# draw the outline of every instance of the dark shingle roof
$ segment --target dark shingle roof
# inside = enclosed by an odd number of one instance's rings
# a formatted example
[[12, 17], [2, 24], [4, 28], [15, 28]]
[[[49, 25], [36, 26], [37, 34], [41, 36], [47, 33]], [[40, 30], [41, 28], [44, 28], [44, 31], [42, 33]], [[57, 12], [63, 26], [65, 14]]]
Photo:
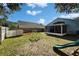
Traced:
[[31, 22], [19, 21], [18, 20], [19, 27], [22, 28], [44, 28], [44, 26], [40, 24]]
[[74, 20], [79, 21], [79, 17], [75, 18], [74, 19]]

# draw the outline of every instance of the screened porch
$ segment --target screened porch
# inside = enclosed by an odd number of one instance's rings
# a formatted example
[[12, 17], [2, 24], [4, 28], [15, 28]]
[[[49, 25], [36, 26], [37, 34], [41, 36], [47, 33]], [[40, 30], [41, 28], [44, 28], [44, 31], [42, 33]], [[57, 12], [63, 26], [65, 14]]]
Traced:
[[62, 36], [67, 34], [67, 26], [63, 23], [58, 23], [60, 24], [56, 23], [58, 24], [54, 24], [51, 26], [46, 26], [46, 30], [47, 28], [46, 32], [47, 34], [51, 34], [55, 35]]

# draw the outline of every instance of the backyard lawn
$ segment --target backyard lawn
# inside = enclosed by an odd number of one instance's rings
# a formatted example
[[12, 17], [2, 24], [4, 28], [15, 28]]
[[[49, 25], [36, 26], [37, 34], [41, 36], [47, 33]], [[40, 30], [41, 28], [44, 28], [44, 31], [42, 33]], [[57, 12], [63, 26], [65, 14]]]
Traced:
[[[32, 32], [34, 33], [29, 33], [23, 34], [23, 36], [16, 37], [10, 38], [5, 39], [0, 46], [0, 55], [5, 55], [9, 56], [7, 55], [14, 56], [36, 56], [40, 55], [47, 56], [57, 56], [58, 54], [53, 51], [53, 46], [57, 44], [63, 44], [67, 43], [72, 42], [72, 41], [61, 38], [54, 36], [48, 36], [44, 33], [41, 32], [37, 33], [36, 33]], [[63, 52], [67, 54], [71, 55], [72, 52], [77, 48], [79, 47], [69, 47], [71, 48], [62, 49]]]

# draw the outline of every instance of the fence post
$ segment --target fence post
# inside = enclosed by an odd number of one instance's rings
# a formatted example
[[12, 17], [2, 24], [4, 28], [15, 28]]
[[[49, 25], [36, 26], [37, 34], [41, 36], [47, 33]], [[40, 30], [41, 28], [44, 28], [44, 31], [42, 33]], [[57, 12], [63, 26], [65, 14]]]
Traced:
[[0, 30], [0, 45], [1, 43], [5, 38], [5, 27], [2, 27], [1, 25]]
[[9, 29], [7, 26], [5, 29], [5, 38], [7, 38], [8, 33]]

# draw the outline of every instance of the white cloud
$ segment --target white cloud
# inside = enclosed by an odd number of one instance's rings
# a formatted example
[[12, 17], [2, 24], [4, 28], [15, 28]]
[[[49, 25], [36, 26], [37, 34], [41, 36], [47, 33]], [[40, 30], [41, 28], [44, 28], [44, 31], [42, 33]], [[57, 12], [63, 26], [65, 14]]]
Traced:
[[45, 23], [45, 19], [41, 19], [37, 22], [43, 24]]
[[27, 3], [27, 6], [34, 8], [37, 7], [35, 5], [31, 3]]
[[43, 8], [48, 6], [48, 4], [46, 3], [27, 3], [27, 6], [32, 7], [32, 8], [39, 7]]
[[57, 18], [62, 18], [73, 19], [79, 17], [79, 13], [70, 13], [72, 14], [68, 14], [57, 16], [53, 17], [51, 21], [49, 21], [50, 23], [53, 19], [54, 20]]
[[31, 15], [35, 16], [43, 11], [35, 11], [27, 10], [26, 12]]
[[64, 18], [73, 19], [79, 17], [79, 13], [70, 13], [72, 14], [68, 14], [57, 16], [52, 18], [53, 20], [57, 18]]
[[59, 16], [59, 17], [64, 18], [68, 18], [72, 19], [78, 17], [79, 17], [79, 13], [71, 13], [73, 14], [68, 14]]
[[47, 3], [38, 3], [34, 4], [37, 5], [39, 7], [43, 8], [48, 6]]

